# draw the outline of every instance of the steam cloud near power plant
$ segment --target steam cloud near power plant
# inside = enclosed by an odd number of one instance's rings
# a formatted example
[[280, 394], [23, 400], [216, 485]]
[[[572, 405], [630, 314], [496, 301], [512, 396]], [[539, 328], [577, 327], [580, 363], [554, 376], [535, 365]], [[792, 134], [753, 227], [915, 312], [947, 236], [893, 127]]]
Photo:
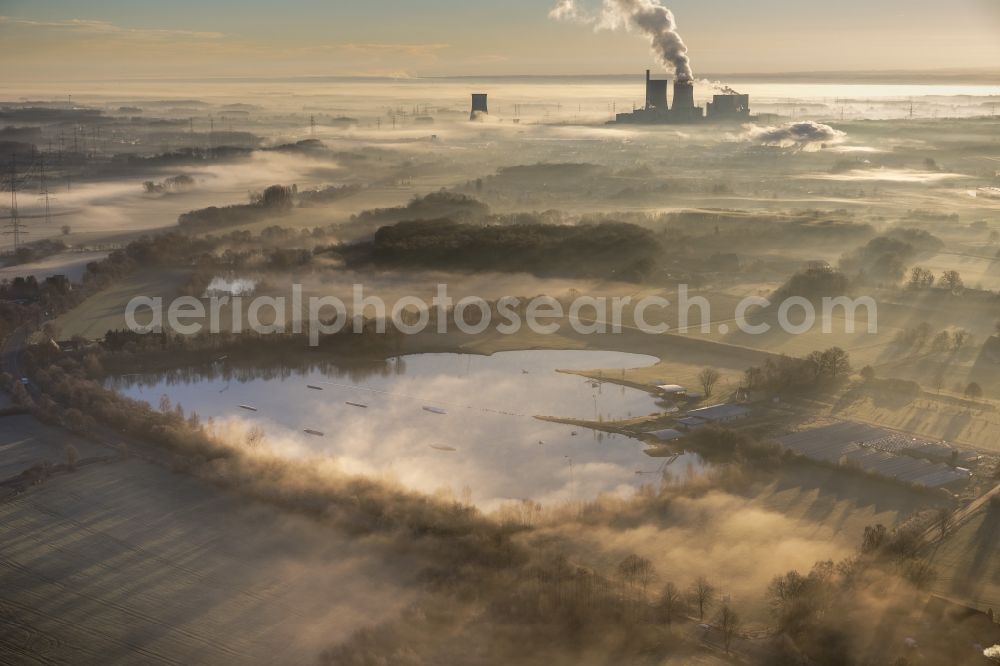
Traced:
[[600, 13], [595, 16], [580, 8], [574, 0], [560, 0], [548, 15], [553, 19], [575, 21], [595, 25], [596, 29], [637, 29], [649, 38], [651, 49], [664, 67], [674, 71], [679, 81], [690, 81], [694, 78], [687, 47], [677, 30], [677, 25], [673, 13], [657, 0], [604, 0]]
[[765, 145], [784, 147], [796, 147], [806, 150], [816, 149], [825, 145], [838, 143], [844, 140], [847, 136], [845, 132], [833, 128], [828, 125], [812, 121], [802, 121], [784, 125], [779, 127], [762, 127], [752, 128], [749, 132], [749, 138]]

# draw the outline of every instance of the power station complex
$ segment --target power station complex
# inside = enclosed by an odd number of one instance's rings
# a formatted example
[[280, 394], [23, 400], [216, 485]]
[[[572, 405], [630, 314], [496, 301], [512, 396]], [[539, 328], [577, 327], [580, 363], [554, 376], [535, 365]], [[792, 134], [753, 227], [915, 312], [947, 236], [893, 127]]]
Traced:
[[[703, 122], [744, 122], [751, 119], [749, 95], [737, 93], [727, 88], [714, 96], [704, 109], [695, 105], [693, 82], [685, 80], [676, 80], [673, 84], [673, 106], [668, 105], [668, 89], [670, 79], [651, 79], [650, 70], [646, 70], [645, 106], [623, 114], [618, 112], [610, 123], [629, 124], [689, 124]], [[475, 120], [489, 114], [486, 93], [472, 93], [470, 120]]]
[[614, 122], [628, 124], [688, 124], [703, 121], [744, 121], [750, 119], [749, 95], [727, 91], [713, 96], [713, 101], [707, 104], [707, 112], [700, 107], [694, 105], [694, 86], [690, 81], [676, 80], [673, 86], [673, 105], [669, 107], [667, 95], [669, 80], [651, 79], [650, 70], [646, 70], [646, 86], [645, 107], [626, 113], [617, 113]]

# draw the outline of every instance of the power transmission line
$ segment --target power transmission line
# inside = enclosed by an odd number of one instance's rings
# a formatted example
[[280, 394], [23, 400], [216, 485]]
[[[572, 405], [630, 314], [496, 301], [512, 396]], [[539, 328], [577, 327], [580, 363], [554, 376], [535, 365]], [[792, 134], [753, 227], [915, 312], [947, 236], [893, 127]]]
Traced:
[[44, 156], [40, 154], [38, 163], [39, 177], [39, 198], [43, 200], [44, 206], [44, 216], [45, 224], [49, 225], [51, 222], [50, 195], [47, 176], [44, 163]]
[[4, 234], [13, 236], [13, 244], [15, 251], [20, 247], [22, 236], [25, 232], [23, 231], [18, 212], [17, 194], [18, 182], [16, 156], [12, 153], [9, 174], [10, 206], [10, 215], [8, 224]]

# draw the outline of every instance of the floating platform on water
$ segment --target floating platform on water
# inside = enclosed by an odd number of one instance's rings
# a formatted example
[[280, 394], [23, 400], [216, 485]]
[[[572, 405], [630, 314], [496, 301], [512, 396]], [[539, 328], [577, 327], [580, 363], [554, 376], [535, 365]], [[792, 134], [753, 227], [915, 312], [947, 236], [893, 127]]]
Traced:
[[348, 401], [346, 401], [345, 404], [356, 407], [361, 408], [368, 408], [368, 405], [360, 403]]
[[318, 390], [320, 391], [325, 390], [321, 387], [307, 384], [307, 389]]
[[445, 410], [440, 408], [429, 406], [424, 406], [422, 409], [425, 411], [436, 414], [443, 415], [448, 414]]
[[438, 451], [447, 452], [456, 452], [457, 450], [456, 448], [444, 446], [430, 445], [430, 449], [431, 448]]
[[311, 435], [320, 437], [324, 437], [326, 435], [323, 432], [311, 429], [304, 429], [304, 432]]
[[239, 408], [250, 411], [257, 412], [258, 410], [257, 408], [249, 405], [241, 404]]

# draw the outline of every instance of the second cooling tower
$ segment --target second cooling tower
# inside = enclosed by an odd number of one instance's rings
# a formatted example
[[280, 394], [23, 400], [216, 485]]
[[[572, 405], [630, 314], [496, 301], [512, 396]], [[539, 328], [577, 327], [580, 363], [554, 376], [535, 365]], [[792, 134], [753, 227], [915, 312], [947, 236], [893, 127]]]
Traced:
[[694, 89], [693, 84], [689, 81], [681, 81], [679, 80], [674, 82], [674, 96], [672, 110], [675, 114], [682, 114], [687, 115], [694, 114], [695, 110], [694, 97]]

